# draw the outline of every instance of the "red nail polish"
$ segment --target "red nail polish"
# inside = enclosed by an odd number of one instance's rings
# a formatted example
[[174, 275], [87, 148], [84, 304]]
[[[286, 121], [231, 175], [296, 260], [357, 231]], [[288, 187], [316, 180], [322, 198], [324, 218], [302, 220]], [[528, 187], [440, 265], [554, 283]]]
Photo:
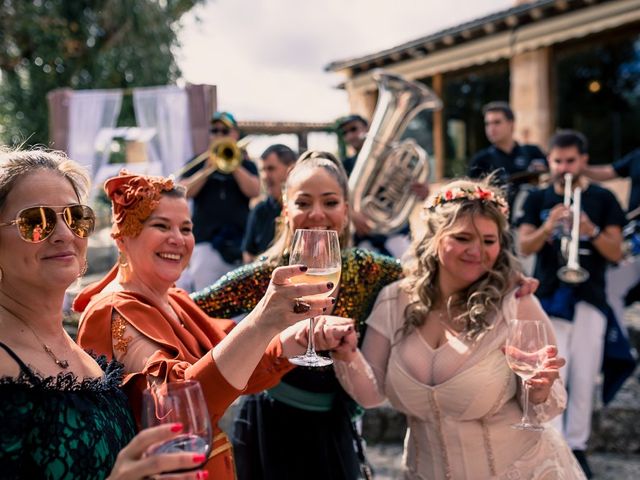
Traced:
[[193, 462], [196, 463], [200, 464], [201, 463], [206, 459], [206, 456], [203, 454], [198, 454], [193, 456]]
[[308, 269], [308, 267], [306, 266], [301, 266], [300, 269], [302, 272], [306, 272]]
[[202, 470], [204, 471], [201, 471], [197, 472], [196, 478], [199, 480], [203, 480], [208, 478], [210, 472]]
[[333, 282], [328, 282], [327, 284], [327, 288], [332, 289], [334, 286]]
[[183, 427], [182, 423], [176, 423], [171, 426], [171, 431], [175, 433], [182, 431]]

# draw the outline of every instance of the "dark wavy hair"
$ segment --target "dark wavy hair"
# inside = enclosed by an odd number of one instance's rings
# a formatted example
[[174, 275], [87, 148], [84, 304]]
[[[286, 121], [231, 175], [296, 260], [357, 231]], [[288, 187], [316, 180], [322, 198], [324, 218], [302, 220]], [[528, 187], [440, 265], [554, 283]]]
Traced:
[[[455, 296], [444, 300], [448, 311], [463, 311], [453, 319], [462, 326], [467, 339], [476, 340], [491, 327], [491, 315], [498, 311], [506, 294], [515, 286], [515, 282], [520, 276], [520, 266], [513, 252], [513, 241], [507, 218], [497, 202], [485, 199], [465, 199], [447, 201], [429, 209], [425, 209], [424, 216], [426, 230], [423, 236], [414, 242], [405, 261], [405, 278], [402, 283], [402, 288], [410, 294], [413, 301], [405, 307], [403, 327], [398, 332], [401, 338], [425, 323], [429, 311], [440, 299], [441, 293], [438, 286], [439, 267], [438, 248], [444, 237], [456, 231], [459, 222], [462, 218], [483, 216], [494, 221], [498, 228], [498, 238], [500, 250], [493, 267], [472, 284]], [[503, 192], [490, 184], [491, 178], [479, 181], [464, 179], [454, 181], [443, 186], [432, 198], [452, 189], [474, 190], [479, 187], [496, 195], [503, 196]]]

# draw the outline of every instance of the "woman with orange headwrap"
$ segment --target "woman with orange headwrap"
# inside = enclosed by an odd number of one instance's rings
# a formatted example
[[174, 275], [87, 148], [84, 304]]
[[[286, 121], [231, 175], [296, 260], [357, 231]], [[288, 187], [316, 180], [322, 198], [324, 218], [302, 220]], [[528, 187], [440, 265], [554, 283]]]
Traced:
[[[138, 406], [141, 391], [147, 386], [147, 381], [168, 382], [196, 379], [202, 384], [214, 430], [214, 442], [206, 469], [218, 479], [233, 479], [235, 475], [230, 442], [216, 424], [229, 404], [240, 394], [259, 391], [275, 384], [292, 367], [285, 357], [303, 352], [307, 333], [307, 322], [294, 323], [323, 311], [333, 303], [333, 298], [306, 297], [332, 290], [333, 284], [293, 285], [287, 280], [307, 268], [301, 265], [282, 267], [274, 271], [266, 294], [252, 312], [235, 329], [232, 321], [211, 319], [199, 309], [184, 291], [172, 287], [189, 261], [194, 244], [191, 221], [184, 190], [170, 179], [133, 175], [125, 171], [105, 183], [105, 190], [113, 205], [113, 236], [120, 252], [120, 262], [99, 282], [84, 289], [74, 303], [74, 309], [83, 312], [77, 342], [83, 347], [117, 359], [125, 365], [125, 387], [134, 405]], [[315, 332], [316, 340], [327, 348], [335, 348], [352, 327], [349, 322], [336, 321]]]

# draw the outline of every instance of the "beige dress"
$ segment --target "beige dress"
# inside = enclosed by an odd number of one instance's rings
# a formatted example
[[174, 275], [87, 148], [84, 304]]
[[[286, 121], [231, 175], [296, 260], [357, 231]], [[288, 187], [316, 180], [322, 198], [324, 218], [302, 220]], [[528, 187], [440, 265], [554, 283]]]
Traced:
[[[408, 423], [404, 453], [405, 479], [498, 479], [503, 480], [545, 479], [584, 479], [584, 475], [568, 447], [556, 430], [548, 426], [542, 433], [511, 429], [510, 425], [519, 421], [522, 414], [519, 380], [509, 368], [501, 350], [506, 338], [506, 319], [525, 315], [547, 321], [551, 344], [555, 339], [549, 322], [535, 298], [530, 296], [519, 302], [512, 293], [505, 299], [502, 311], [495, 320], [493, 328], [474, 344], [455, 336], [438, 348], [432, 349], [417, 330], [400, 340], [396, 333], [403, 323], [403, 313], [409, 297], [394, 283], [381, 292], [368, 322], [369, 328], [361, 354], [352, 363], [336, 362], [338, 376], [346, 391], [365, 407], [372, 407], [388, 399], [392, 406], [406, 414]], [[530, 408], [531, 418], [544, 423], [560, 413], [566, 405], [566, 393], [561, 383], [556, 381], [548, 400], [543, 404]]]

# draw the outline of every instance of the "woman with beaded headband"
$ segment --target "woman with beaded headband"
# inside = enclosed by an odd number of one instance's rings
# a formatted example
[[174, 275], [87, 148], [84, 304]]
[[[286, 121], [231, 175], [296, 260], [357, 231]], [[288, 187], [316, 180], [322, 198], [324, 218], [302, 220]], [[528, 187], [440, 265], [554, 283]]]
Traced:
[[[352, 422], [356, 406], [339, 385], [331, 367], [322, 369], [298, 367], [283, 377], [280, 384], [264, 392], [244, 397], [240, 413], [234, 425], [233, 441], [240, 480], [299, 478], [324, 478], [353, 480], [361, 478], [362, 449]], [[280, 265], [288, 264], [288, 251], [294, 230], [300, 228], [319, 228], [339, 231], [342, 250], [342, 272], [336, 295], [336, 303], [327, 310], [327, 314], [353, 319], [360, 329], [381, 288], [399, 278], [402, 270], [397, 260], [357, 248], [349, 248], [349, 211], [347, 178], [341, 163], [330, 153], [309, 150], [298, 159], [285, 182], [283, 208], [279, 231], [272, 247], [257, 261], [231, 272], [210, 287], [193, 295], [194, 300], [208, 315], [231, 318], [251, 310], [266, 290], [271, 272]], [[317, 317], [317, 328], [335, 316]]]
[[565, 362], [557, 354], [553, 329], [538, 301], [531, 295], [516, 297], [514, 287], [519, 279], [519, 267], [512, 253], [507, 204], [501, 192], [485, 181], [458, 180], [445, 185], [427, 201], [424, 214], [425, 234], [413, 243], [410, 256], [404, 266], [405, 278], [386, 287], [380, 294], [367, 323], [369, 327], [361, 349], [355, 349], [356, 341], [353, 334], [332, 354], [338, 378], [347, 392], [364, 407], [371, 408], [388, 399], [394, 407], [406, 414], [409, 427], [405, 444], [405, 479], [456, 479], [479, 478], [509, 479], [584, 478], [581, 470], [568, 447], [553, 427], [534, 432], [509, 428], [522, 417], [520, 384], [507, 364], [504, 352], [508, 321], [514, 318], [537, 319], [544, 324], [549, 340], [544, 367], [529, 382], [532, 415], [540, 422], [546, 422], [565, 408], [566, 392], [558, 378], [558, 370]]
[[[242, 324], [235, 328], [232, 321], [211, 319], [200, 310], [185, 291], [172, 287], [188, 263], [194, 246], [191, 220], [183, 186], [175, 186], [172, 179], [129, 174], [124, 171], [105, 182], [105, 190], [113, 205], [113, 235], [121, 255], [118, 264], [100, 281], [84, 289], [74, 301], [74, 309], [83, 312], [78, 333], [79, 345], [123, 362], [126, 375], [124, 383], [135, 411], [139, 412], [140, 397], [148, 382], [174, 382], [191, 379], [199, 381], [202, 385], [214, 429], [214, 441], [205, 468], [217, 480], [229, 480], [236, 478], [231, 445], [217, 424], [226, 409], [240, 394], [263, 390], [274, 384], [293, 367], [285, 358], [305, 351], [298, 339], [307, 335], [308, 324], [302, 320], [311, 315], [319, 314], [331, 306], [332, 298], [305, 298], [310, 295], [327, 292], [333, 289], [333, 284], [291, 285], [287, 279], [307, 269], [302, 264], [275, 269], [269, 277], [264, 295]], [[348, 320], [335, 319], [318, 330], [316, 338], [325, 348], [333, 348], [352, 327]]]
[[[0, 149], [0, 332], [0, 425], [0, 477], [16, 479], [143, 479], [167, 471], [197, 467], [192, 454], [166, 454], [147, 459], [143, 454], [150, 446], [176, 437], [182, 428], [179, 423], [145, 430], [134, 437], [135, 423], [125, 395], [121, 390], [122, 366], [103, 357], [95, 357], [84, 352], [63, 329], [63, 305], [66, 289], [85, 271], [88, 236], [93, 232], [95, 218], [92, 209], [83, 203], [90, 184], [86, 172], [61, 152], [38, 150], [18, 150]], [[191, 479], [202, 478], [206, 471], [193, 471], [181, 477]]]

